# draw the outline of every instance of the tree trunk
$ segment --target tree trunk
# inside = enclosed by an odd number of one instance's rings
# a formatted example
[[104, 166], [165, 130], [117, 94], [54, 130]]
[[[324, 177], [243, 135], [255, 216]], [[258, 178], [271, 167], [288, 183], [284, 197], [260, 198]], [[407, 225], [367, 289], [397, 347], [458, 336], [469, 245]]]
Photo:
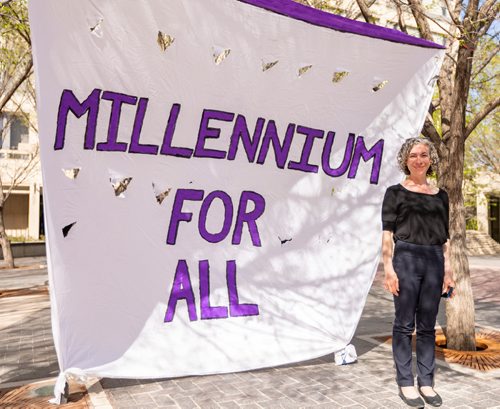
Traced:
[[4, 214], [4, 205], [7, 198], [4, 193], [2, 181], [0, 176], [0, 245], [2, 249], [3, 257], [9, 268], [15, 268], [14, 260], [9, 240], [7, 236], [5, 231]]
[[456, 292], [457, 296], [447, 302], [446, 309], [447, 325], [446, 330], [447, 348], [462, 351], [476, 351], [475, 334], [475, 309], [468, 260], [462, 245], [452, 241], [451, 254], [452, 267], [456, 273]]
[[[447, 158], [454, 158], [450, 160], [444, 160], [441, 167], [440, 184], [448, 192], [450, 204], [450, 223], [451, 265], [455, 280], [455, 297], [446, 302], [446, 310], [447, 322], [446, 331], [447, 347], [451, 349], [471, 351], [475, 351], [475, 312], [470, 273], [465, 244], [465, 211], [462, 193], [462, 173], [464, 143], [454, 138], [455, 143]], [[454, 153], [459, 150], [460, 155]], [[460, 156], [462, 160], [456, 160]]]
[[475, 351], [475, 330], [474, 303], [468, 261], [466, 253], [466, 234], [465, 211], [462, 192], [465, 140], [465, 114], [471, 70], [471, 63], [473, 54], [472, 47], [466, 45], [459, 47], [452, 97], [450, 101], [449, 134], [444, 140], [447, 148], [447, 152], [439, 168], [439, 184], [447, 191], [450, 201], [450, 231], [451, 253], [451, 266], [455, 277], [456, 289], [456, 297], [448, 301], [446, 306], [447, 320], [446, 338], [448, 348], [459, 350]]
[[5, 232], [5, 228], [3, 212], [4, 207], [0, 205], [0, 245], [2, 249], [3, 257], [9, 269], [15, 267], [14, 260], [9, 240]]

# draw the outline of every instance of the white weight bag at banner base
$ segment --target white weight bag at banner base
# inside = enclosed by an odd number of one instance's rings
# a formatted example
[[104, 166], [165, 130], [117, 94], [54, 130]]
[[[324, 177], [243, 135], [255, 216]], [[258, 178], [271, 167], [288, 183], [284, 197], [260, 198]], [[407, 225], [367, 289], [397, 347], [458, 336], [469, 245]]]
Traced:
[[133, 378], [173, 377], [240, 371], [311, 359], [345, 348], [352, 338], [379, 261], [381, 228], [380, 207], [385, 188], [401, 180], [394, 159], [403, 139], [419, 135], [443, 56], [441, 46], [391, 30], [345, 19], [286, 0], [106, 0], [98, 2], [83, 0], [30, 0], [29, 10], [35, 60], [53, 334], [61, 372], [55, 391], [59, 397], [67, 375]]

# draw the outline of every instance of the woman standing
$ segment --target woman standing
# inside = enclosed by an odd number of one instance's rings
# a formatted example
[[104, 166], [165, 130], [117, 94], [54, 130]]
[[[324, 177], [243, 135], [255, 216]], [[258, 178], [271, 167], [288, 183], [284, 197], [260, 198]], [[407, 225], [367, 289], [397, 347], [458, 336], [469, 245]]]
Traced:
[[[446, 192], [429, 184], [427, 178], [434, 170], [438, 162], [437, 152], [431, 142], [422, 138], [410, 138], [403, 144], [398, 155], [399, 167], [407, 176], [404, 182], [387, 188], [382, 207], [383, 236], [382, 241], [385, 278], [384, 284], [385, 289], [393, 294], [395, 310], [392, 345], [400, 396], [407, 405], [414, 407], [423, 407], [425, 402], [433, 406], [440, 406], [443, 400], [434, 390], [435, 348], [435, 326], [441, 294], [447, 292], [452, 296], [454, 284], [449, 259], [449, 236], [448, 229], [449, 213], [448, 196]], [[416, 324], [417, 330], [417, 340], [416, 345], [418, 393], [414, 386], [414, 377], [412, 371], [412, 353], [411, 338]]]

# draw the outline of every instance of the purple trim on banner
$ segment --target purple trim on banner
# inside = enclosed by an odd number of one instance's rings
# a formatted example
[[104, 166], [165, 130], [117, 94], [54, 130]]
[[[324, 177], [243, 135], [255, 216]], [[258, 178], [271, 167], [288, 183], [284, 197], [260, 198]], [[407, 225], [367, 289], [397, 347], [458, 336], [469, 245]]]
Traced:
[[367, 23], [357, 21], [312, 8], [290, 0], [237, 0], [243, 3], [258, 7], [278, 14], [318, 26], [325, 27], [336, 31], [355, 34], [387, 41], [430, 48], [444, 49], [445, 47], [426, 40], [408, 35], [399, 31], [382, 27]]
[[226, 268], [227, 280], [228, 291], [229, 299], [229, 309], [231, 317], [252, 316], [259, 315], [259, 308], [257, 304], [240, 304], [239, 301], [236, 278], [236, 260], [228, 260]]
[[[233, 206], [231, 198], [226, 192], [220, 191], [213, 191], [204, 198], [200, 211], [198, 225], [200, 235], [207, 241], [211, 243], [218, 243], [225, 239], [230, 232], [233, 215]], [[221, 231], [217, 233], [211, 233], [206, 230], [206, 222], [208, 211], [214, 199], [219, 198], [223, 203], [224, 207], [224, 222]]]
[[209, 264], [208, 260], [200, 260], [199, 263], [200, 294], [200, 306], [201, 318], [202, 320], [209, 319], [215, 319], [228, 318], [228, 308], [224, 306], [210, 306], [210, 275]]

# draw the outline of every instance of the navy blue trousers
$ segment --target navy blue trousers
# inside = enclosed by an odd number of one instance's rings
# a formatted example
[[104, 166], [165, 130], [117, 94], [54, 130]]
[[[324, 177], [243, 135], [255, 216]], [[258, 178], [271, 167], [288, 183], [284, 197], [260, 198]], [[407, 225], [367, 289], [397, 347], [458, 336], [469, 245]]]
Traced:
[[417, 381], [419, 386], [434, 386], [435, 354], [435, 326], [442, 290], [444, 271], [443, 245], [421, 245], [397, 241], [394, 249], [393, 265], [399, 281], [399, 296], [394, 296], [395, 314], [395, 319], [393, 327], [393, 355], [397, 373], [397, 385], [402, 386], [414, 386], [414, 377], [412, 371], [412, 351], [411, 338], [416, 325], [416, 335]]

